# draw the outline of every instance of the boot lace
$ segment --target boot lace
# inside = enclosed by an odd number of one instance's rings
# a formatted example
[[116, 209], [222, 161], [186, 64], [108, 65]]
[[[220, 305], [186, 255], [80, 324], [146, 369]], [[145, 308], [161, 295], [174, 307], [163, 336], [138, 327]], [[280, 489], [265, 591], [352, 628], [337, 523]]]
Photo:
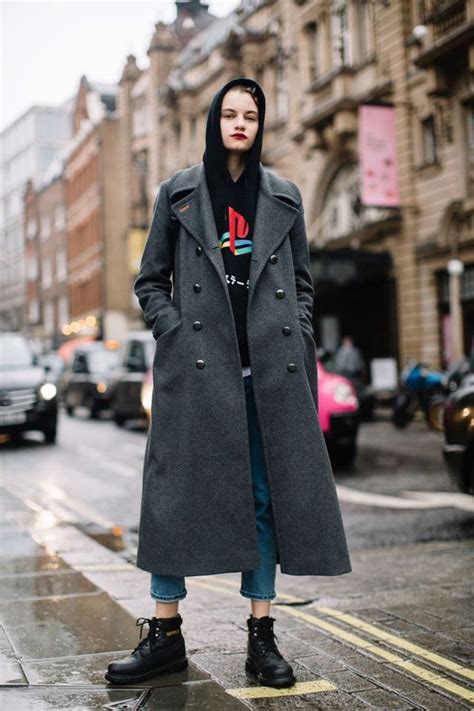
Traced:
[[279, 641], [277, 637], [270, 624], [261, 625], [257, 628], [254, 628], [253, 634], [258, 638], [256, 639], [262, 642], [265, 650], [273, 652], [282, 658], [282, 656], [276, 644], [275, 640]]
[[152, 625], [158, 626], [160, 621], [154, 621], [148, 618], [141, 617], [136, 620], [136, 626], [140, 626], [140, 637], [138, 645], [135, 648], [132, 653], [134, 653], [145, 645], [149, 642], [149, 635], [142, 640], [143, 634], [143, 628], [146, 623], [149, 627], [151, 632]]

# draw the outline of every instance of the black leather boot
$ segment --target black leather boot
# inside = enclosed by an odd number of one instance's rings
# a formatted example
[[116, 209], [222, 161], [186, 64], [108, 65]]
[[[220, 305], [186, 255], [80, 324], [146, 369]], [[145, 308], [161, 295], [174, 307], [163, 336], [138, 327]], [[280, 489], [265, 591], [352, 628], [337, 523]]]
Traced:
[[267, 616], [256, 618], [251, 614], [247, 621], [249, 633], [247, 651], [246, 670], [256, 676], [260, 684], [273, 687], [285, 687], [292, 686], [296, 682], [291, 665], [285, 660], [279, 651], [274, 640], [276, 636], [273, 631], [274, 618]]
[[[139, 644], [128, 657], [117, 661], [111, 662], [105, 675], [107, 681], [117, 684], [123, 684], [142, 681], [150, 678], [157, 674], [175, 672], [184, 670], [188, 665], [184, 639], [180, 628], [182, 623], [182, 616], [178, 613], [174, 618], [140, 618], [136, 621], [136, 625], [141, 627]], [[144, 623], [149, 625], [149, 632], [146, 638], [142, 639]]]

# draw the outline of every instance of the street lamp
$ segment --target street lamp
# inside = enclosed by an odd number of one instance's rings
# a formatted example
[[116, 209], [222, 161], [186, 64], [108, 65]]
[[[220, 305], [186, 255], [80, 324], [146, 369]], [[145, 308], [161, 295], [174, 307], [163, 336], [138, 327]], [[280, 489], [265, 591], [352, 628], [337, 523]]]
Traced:
[[455, 362], [464, 356], [462, 315], [460, 298], [461, 294], [461, 277], [464, 271], [464, 264], [460, 259], [454, 258], [448, 261], [447, 268], [449, 276], [449, 293], [451, 332], [451, 363]]

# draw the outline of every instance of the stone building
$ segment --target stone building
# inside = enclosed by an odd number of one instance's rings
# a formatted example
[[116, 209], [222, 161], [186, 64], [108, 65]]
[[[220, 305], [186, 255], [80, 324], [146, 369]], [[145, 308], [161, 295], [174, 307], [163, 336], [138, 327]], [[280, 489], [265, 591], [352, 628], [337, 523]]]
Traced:
[[[225, 81], [239, 74], [255, 77], [267, 95], [267, 116], [262, 161], [270, 169], [295, 181], [302, 190], [316, 293], [314, 317], [318, 344], [333, 350], [343, 335], [351, 333], [368, 363], [375, 357], [394, 357], [401, 367], [411, 357], [444, 366], [449, 355], [450, 324], [446, 317], [446, 267], [454, 253], [466, 264], [462, 285], [465, 351], [472, 337], [474, 244], [472, 218], [472, 72], [474, 60], [472, 7], [468, 2], [392, 0], [248, 0], [226, 18], [218, 18], [182, 45], [172, 27], [158, 22], [149, 50], [150, 66], [140, 72], [129, 56], [121, 82], [120, 100], [123, 136], [129, 126], [132, 134], [124, 149], [124, 163], [130, 167], [129, 244], [136, 268], [158, 183], [180, 168], [200, 162], [204, 148], [205, 121], [212, 96]], [[359, 108], [369, 103], [394, 108], [400, 202], [396, 207], [363, 206], [360, 196]]]

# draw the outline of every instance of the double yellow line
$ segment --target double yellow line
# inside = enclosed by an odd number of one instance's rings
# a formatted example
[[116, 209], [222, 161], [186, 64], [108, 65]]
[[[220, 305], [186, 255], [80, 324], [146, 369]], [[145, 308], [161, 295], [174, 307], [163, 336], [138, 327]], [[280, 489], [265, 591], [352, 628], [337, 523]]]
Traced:
[[[327, 632], [351, 646], [362, 649], [366, 652], [400, 667], [410, 674], [466, 701], [474, 701], [474, 691], [455, 682], [437, 672], [405, 659], [383, 647], [376, 641], [374, 642], [334, 624], [318, 614], [312, 614], [293, 607], [272, 603], [273, 607], [302, 620]], [[421, 658], [441, 668], [470, 680], [474, 680], [474, 669], [465, 666], [396, 635], [347, 613], [328, 607], [323, 606], [310, 608], [321, 614], [368, 634], [387, 645], [392, 645]], [[262, 689], [245, 688], [228, 690], [232, 695], [247, 698], [251, 697], [309, 693], [338, 688], [328, 682], [322, 681], [298, 684], [287, 690]], [[187, 583], [205, 589], [241, 597], [237, 585], [232, 581], [205, 575], [206, 581], [199, 578], [188, 578]], [[290, 595], [280, 593], [278, 597], [289, 602], [302, 603], [303, 599]], [[315, 685], [314, 689], [302, 689], [308, 685]]]

